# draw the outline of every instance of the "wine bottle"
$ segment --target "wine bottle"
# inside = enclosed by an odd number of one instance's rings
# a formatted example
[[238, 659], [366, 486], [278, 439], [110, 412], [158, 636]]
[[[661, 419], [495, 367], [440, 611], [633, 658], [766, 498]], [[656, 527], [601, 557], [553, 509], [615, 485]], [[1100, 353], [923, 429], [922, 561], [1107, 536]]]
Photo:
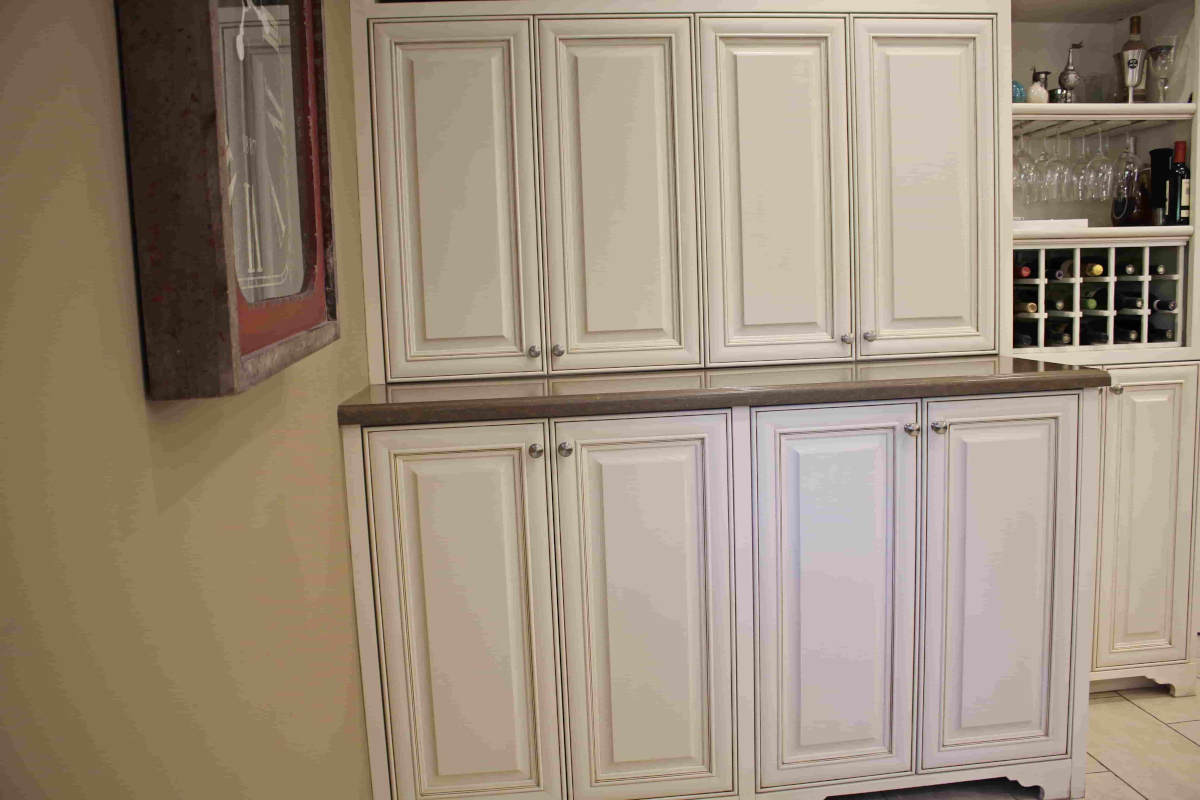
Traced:
[[1105, 266], [1098, 263], [1092, 262], [1084, 265], [1083, 274], [1089, 277], [1097, 277], [1105, 275], [1106, 270]]
[[1115, 324], [1114, 329], [1114, 339], [1118, 342], [1141, 342], [1141, 325], [1139, 319], [1124, 319], [1119, 317], [1114, 320]]
[[1067, 322], [1057, 322], [1055, 323], [1047, 323], [1045, 331], [1045, 346], [1066, 346], [1072, 343], [1071, 325]]
[[1034, 268], [1027, 264], [1014, 265], [1014, 277], [1017, 279], [1027, 279], [1033, 277]]
[[1014, 325], [1014, 347], [1037, 347], [1037, 322], [1022, 321]]
[[1167, 225], [1190, 225], [1190, 171], [1187, 165], [1187, 141], [1177, 140], [1174, 146], [1174, 157], [1167, 183], [1164, 218]]
[[1119, 270], [1120, 274], [1130, 276], [1138, 274], [1139, 268], [1135, 265], [1131, 263], [1125, 263]]
[[1062, 280], [1075, 275], [1075, 262], [1070, 259], [1060, 261], [1057, 265], [1052, 267], [1049, 265], [1046, 266], [1046, 273], [1045, 277], [1050, 280]]
[[1152, 291], [1151, 293], [1150, 308], [1154, 311], [1175, 311], [1177, 308], [1177, 301], [1173, 299], [1162, 296]]
[[1141, 309], [1146, 306], [1141, 294], [1140, 289], [1129, 291], [1118, 291], [1115, 297], [1115, 305], [1117, 309]]
[[1150, 273], [1154, 275], [1164, 275], [1168, 274], [1166, 265], [1162, 264], [1155, 264], [1150, 267]]
[[1084, 321], [1081, 327], [1081, 339], [1084, 345], [1102, 345], [1110, 343], [1107, 330], [1107, 324], [1105, 320], [1092, 319]]
[[1047, 308], [1058, 311], [1069, 310], [1073, 303], [1073, 292], [1070, 286], [1058, 285], [1051, 285], [1047, 287], [1046, 296], [1046, 304]]
[[1149, 317], [1149, 328], [1156, 330], [1174, 330], [1176, 325], [1177, 315], [1168, 313], [1157, 312], [1159, 313], [1152, 313]]
[[1107, 307], [1107, 285], [1103, 284], [1082, 285], [1080, 292], [1080, 308], [1084, 310], [1093, 310]]
[[1163, 329], [1163, 330], [1149, 329], [1149, 342], [1171, 342], [1175, 341], [1176, 337], [1174, 328]]

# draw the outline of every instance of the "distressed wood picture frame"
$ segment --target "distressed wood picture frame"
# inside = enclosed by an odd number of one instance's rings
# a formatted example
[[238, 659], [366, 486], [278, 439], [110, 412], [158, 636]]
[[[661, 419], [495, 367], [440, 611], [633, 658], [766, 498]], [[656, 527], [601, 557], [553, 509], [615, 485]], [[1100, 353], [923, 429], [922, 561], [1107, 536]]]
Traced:
[[243, 391], [338, 338], [320, 0], [116, 0], [135, 254], [138, 278], [147, 393], [153, 400], [221, 396]]

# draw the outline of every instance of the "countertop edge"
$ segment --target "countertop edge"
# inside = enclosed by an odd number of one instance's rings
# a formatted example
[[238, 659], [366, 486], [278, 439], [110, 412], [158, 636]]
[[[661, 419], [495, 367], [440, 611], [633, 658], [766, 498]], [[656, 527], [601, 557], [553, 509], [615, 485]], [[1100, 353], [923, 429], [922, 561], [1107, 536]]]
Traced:
[[497, 421], [501, 420], [709, 410], [743, 406], [768, 406], [911, 399], [987, 394], [1064, 391], [1111, 386], [1111, 375], [1099, 369], [1084, 368], [1057, 372], [862, 381], [837, 381], [826, 383], [734, 388], [723, 387], [506, 398], [483, 398], [387, 403], [344, 403], [338, 407], [338, 425], [369, 427], [437, 423]]

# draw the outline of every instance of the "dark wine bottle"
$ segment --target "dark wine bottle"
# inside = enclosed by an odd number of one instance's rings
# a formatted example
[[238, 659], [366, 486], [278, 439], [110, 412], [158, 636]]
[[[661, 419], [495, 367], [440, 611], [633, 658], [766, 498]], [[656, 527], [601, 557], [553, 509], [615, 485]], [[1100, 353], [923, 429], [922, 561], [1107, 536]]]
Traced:
[[1177, 140], [1174, 146], [1174, 157], [1167, 183], [1164, 218], [1167, 225], [1190, 225], [1190, 171], [1187, 164], [1187, 141]]
[[1139, 288], [1134, 290], [1118, 290], [1115, 296], [1115, 307], [1118, 309], [1141, 309], [1145, 307], [1145, 303]]
[[1091, 319], [1085, 321], [1081, 327], [1081, 339], [1083, 344], [1088, 345], [1102, 345], [1110, 343], [1107, 330], [1107, 321], [1100, 319]]
[[1014, 277], [1017, 279], [1027, 279], [1033, 277], [1034, 272], [1034, 268], [1027, 264], [1018, 264], [1014, 266]]
[[1045, 346], [1066, 346], [1071, 344], [1073, 340], [1070, 323], [1066, 322], [1057, 322], [1053, 323], [1047, 323], [1045, 331]]
[[1117, 317], [1115, 320], [1114, 333], [1114, 339], [1118, 342], [1141, 342], [1141, 324], [1138, 318], [1130, 319]]
[[1158, 313], [1152, 313], [1149, 317], [1149, 327], [1154, 330], [1174, 330], [1178, 315], [1169, 313], [1156, 312]]
[[1149, 308], [1154, 311], [1175, 311], [1177, 308], [1177, 301], [1173, 299], [1162, 296], [1152, 291]]
[[1014, 332], [1013, 347], [1037, 347], [1037, 322], [1022, 321], [1014, 324]]
[[1139, 273], [1139, 268], [1135, 265], [1131, 263], [1126, 263], [1120, 267], [1119, 272], [1121, 274], [1129, 276], [1136, 275]]
[[1150, 267], [1150, 273], [1153, 275], [1164, 275], [1168, 274], [1166, 265], [1160, 264], [1155, 264]]
[[1164, 330], [1152, 329], [1149, 330], [1149, 342], [1172, 342], [1176, 340], [1176, 336], [1174, 328], [1162, 329]]
[[1066, 310], [1070, 310], [1073, 303], [1073, 289], [1068, 285], [1061, 285], [1047, 285], [1046, 296], [1046, 305], [1049, 309], [1061, 311]]

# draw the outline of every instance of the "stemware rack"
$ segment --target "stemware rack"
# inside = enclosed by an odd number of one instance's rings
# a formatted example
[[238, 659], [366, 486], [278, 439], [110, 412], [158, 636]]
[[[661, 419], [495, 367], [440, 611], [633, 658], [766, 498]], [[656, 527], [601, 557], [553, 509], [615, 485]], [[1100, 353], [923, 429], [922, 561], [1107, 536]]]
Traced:
[[[1187, 307], [1186, 276], [1186, 251], [1192, 228], [1183, 226], [1166, 236], [1159, 232], [1136, 241], [1124, 236], [1106, 240], [1094, 229], [1089, 237], [1070, 240], [1051, 238], [1024, 238], [1013, 241], [1012, 296], [1036, 294], [1037, 312], [1013, 313], [1013, 348], [1026, 355], [1035, 350], [1050, 353], [1105, 350], [1123, 351], [1182, 347]], [[1158, 320], [1171, 321], [1172, 340], [1152, 342], [1151, 314]], [[1046, 331], [1065, 327], [1070, 334], [1070, 344], [1052, 344]], [[1117, 327], [1126, 328], [1126, 321], [1139, 332], [1137, 341], [1119, 341]], [[1150, 307], [1154, 296], [1176, 301], [1175, 310], [1157, 311]], [[1140, 296], [1142, 308], [1118, 308], [1117, 297]], [[1073, 265], [1062, 280], [1048, 278], [1049, 272], [1065, 261]], [[1102, 276], [1089, 276], [1082, 273], [1086, 264], [1099, 264], [1105, 268]], [[1085, 327], [1105, 337], [1101, 341], [1084, 343], [1082, 336]], [[1016, 277], [1018, 265], [1029, 265], [1034, 271], [1030, 278]], [[1093, 309], [1085, 307], [1084, 293], [1093, 294], [1097, 307]], [[1065, 300], [1062, 310], [1050, 309], [1050, 299]], [[1134, 275], [1123, 274], [1127, 263], [1135, 266]], [[1022, 335], [1031, 335], [1032, 343], [1024, 344]], [[1165, 274], [1156, 274], [1157, 266], [1165, 267]], [[1098, 293], [1087, 290], [1100, 286]]]
[[1196, 103], [1140, 103], [1132, 104], [1110, 103], [1073, 104], [1015, 104], [1012, 109], [1012, 128], [1014, 136], [1092, 135], [1099, 132], [1124, 134], [1195, 118]]

